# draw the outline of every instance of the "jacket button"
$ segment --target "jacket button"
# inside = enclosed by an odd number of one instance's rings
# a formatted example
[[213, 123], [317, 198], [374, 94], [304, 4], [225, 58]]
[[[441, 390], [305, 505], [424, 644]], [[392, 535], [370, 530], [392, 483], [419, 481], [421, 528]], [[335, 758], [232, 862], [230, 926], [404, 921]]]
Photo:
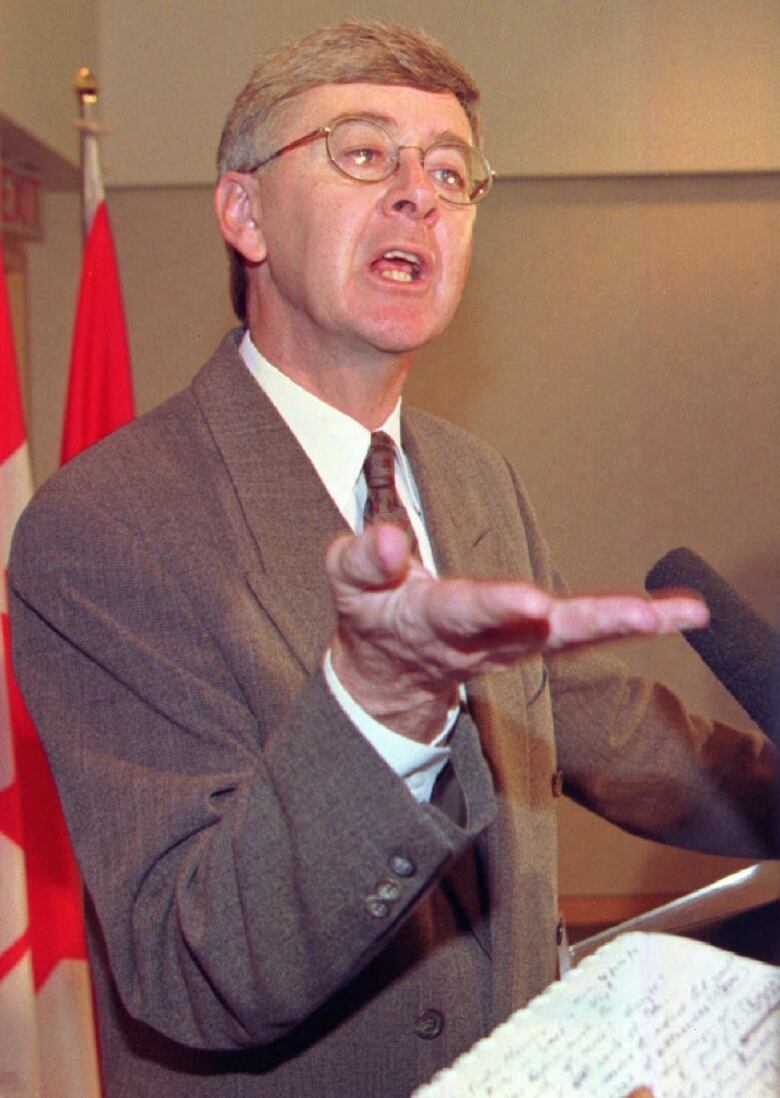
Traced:
[[553, 798], [558, 798], [562, 796], [563, 792], [563, 774], [562, 770], [558, 770], [553, 773], [551, 781], [552, 794]]
[[384, 901], [391, 902], [398, 900], [401, 894], [401, 886], [396, 882], [389, 879], [382, 879], [376, 886], [375, 892], [377, 897]]
[[415, 1022], [414, 1029], [416, 1035], [423, 1039], [430, 1040], [437, 1038], [443, 1032], [445, 1019], [443, 1014], [438, 1010], [429, 1008], [422, 1011], [418, 1016]]
[[390, 858], [388, 864], [391, 871], [399, 877], [406, 878], [413, 876], [416, 871], [416, 865], [412, 859], [402, 854], [393, 854]]
[[376, 918], [386, 918], [390, 911], [390, 905], [386, 902], [376, 895], [370, 895], [364, 900], [365, 907], [369, 914]]

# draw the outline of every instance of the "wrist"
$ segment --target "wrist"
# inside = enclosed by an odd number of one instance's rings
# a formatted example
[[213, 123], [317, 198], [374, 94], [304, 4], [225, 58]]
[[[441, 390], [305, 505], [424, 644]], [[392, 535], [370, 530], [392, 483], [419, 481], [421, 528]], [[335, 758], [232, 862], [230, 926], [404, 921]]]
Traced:
[[435, 683], [421, 683], [418, 668], [406, 669], [362, 644], [360, 655], [338, 631], [331, 644], [331, 665], [342, 686], [360, 707], [373, 718], [389, 729], [422, 743], [429, 743], [439, 735], [448, 718], [448, 711], [457, 701], [457, 687], [446, 681]]

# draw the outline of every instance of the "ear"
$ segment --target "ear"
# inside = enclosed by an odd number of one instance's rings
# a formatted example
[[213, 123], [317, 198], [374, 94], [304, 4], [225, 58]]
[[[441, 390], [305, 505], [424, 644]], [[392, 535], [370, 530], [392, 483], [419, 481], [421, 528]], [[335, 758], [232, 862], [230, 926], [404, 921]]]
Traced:
[[258, 263], [265, 259], [266, 248], [261, 226], [259, 189], [252, 174], [229, 171], [217, 181], [214, 198], [216, 215], [223, 238], [247, 260]]

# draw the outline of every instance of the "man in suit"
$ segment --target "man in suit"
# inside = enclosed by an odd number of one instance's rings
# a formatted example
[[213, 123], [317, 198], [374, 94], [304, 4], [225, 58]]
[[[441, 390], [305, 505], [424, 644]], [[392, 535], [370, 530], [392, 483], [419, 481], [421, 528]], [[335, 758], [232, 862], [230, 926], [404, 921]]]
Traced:
[[18, 528], [11, 570], [16, 670], [51, 758], [86, 884], [107, 1096], [405, 1096], [553, 979], [555, 971], [555, 808], [563, 772], [570, 794], [634, 832], [704, 848], [760, 857], [769, 850], [769, 758], [764, 738], [690, 717], [670, 693], [582, 650], [601, 639], [702, 625], [707, 613], [693, 598], [567, 597], [515, 473], [496, 452], [450, 425], [399, 406], [414, 351], [443, 330], [456, 308], [468, 269], [476, 201], [489, 187], [471, 78], [435, 43], [409, 31], [368, 22], [329, 27], [267, 57], [238, 99], [223, 133], [215, 209], [231, 255], [234, 303], [244, 328], [229, 335], [187, 390], [67, 466], [40, 492]]

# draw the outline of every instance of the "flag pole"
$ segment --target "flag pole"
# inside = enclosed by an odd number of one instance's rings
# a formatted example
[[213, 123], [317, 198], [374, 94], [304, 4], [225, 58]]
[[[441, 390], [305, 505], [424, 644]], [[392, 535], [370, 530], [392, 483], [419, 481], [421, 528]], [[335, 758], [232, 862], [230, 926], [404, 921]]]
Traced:
[[97, 108], [99, 88], [96, 78], [89, 68], [81, 66], [76, 75], [74, 87], [79, 107], [79, 118], [73, 123], [80, 132], [80, 153], [82, 184], [81, 197], [83, 240], [87, 239], [97, 207], [105, 198], [100, 161], [98, 135], [109, 130], [97, 121]]

